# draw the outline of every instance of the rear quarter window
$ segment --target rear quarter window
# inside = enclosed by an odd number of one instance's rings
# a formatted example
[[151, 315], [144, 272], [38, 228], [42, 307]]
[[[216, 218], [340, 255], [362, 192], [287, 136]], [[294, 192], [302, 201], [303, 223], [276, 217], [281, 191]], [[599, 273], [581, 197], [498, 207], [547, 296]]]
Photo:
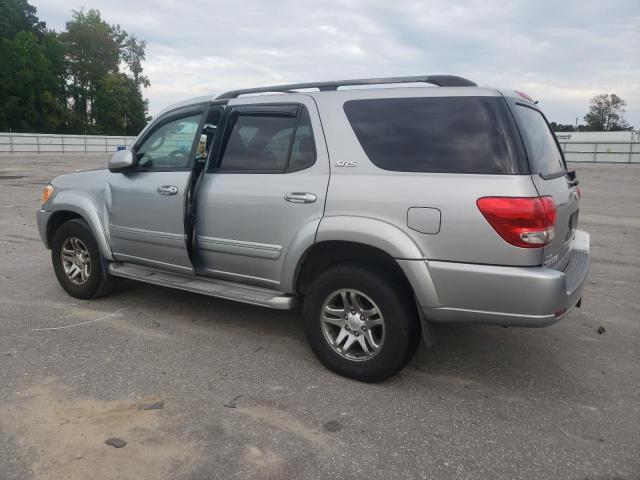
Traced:
[[519, 127], [525, 143], [527, 155], [530, 165], [532, 173], [536, 173], [545, 176], [551, 176], [563, 174], [567, 170], [560, 150], [551, 129], [542, 113], [535, 109], [516, 102], [515, 109]]
[[503, 99], [496, 97], [422, 97], [411, 98], [364, 99], [347, 101], [344, 106], [345, 113], [366, 155], [379, 168], [395, 171], [414, 172], [484, 174], [529, 174], [528, 166], [514, 139], [515, 129], [512, 118]]

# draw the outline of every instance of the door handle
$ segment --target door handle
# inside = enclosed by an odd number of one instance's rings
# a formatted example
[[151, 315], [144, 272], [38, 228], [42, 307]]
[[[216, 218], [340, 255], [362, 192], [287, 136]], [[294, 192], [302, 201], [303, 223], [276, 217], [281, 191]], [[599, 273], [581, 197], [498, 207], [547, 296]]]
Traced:
[[165, 186], [160, 186], [157, 188], [157, 192], [162, 195], [175, 195], [178, 193], [178, 189], [176, 186], [170, 185], [163, 185]]
[[316, 195], [311, 193], [301, 192], [292, 192], [285, 195], [285, 200], [292, 203], [314, 203], [317, 199]]

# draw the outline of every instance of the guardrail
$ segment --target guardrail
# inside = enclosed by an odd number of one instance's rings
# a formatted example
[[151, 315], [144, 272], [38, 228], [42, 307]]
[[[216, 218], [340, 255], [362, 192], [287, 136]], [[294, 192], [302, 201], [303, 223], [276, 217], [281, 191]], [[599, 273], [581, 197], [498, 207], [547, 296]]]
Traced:
[[70, 135], [42, 134], [0, 133], [0, 153], [114, 153], [120, 145], [127, 147], [133, 144], [135, 137], [125, 136]]
[[567, 162], [615, 163], [640, 163], [640, 142], [618, 141], [598, 141], [566, 142], [559, 141]]

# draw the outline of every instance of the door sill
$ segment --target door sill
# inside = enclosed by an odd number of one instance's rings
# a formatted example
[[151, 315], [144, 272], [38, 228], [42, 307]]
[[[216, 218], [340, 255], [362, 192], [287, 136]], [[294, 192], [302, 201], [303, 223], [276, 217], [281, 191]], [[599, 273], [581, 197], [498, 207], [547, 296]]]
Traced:
[[126, 263], [109, 263], [109, 273], [115, 276], [167, 287], [183, 290], [229, 300], [276, 309], [293, 309], [297, 304], [297, 297], [274, 290], [256, 287], [225, 281], [200, 277], [194, 277], [160, 270], [148, 267]]

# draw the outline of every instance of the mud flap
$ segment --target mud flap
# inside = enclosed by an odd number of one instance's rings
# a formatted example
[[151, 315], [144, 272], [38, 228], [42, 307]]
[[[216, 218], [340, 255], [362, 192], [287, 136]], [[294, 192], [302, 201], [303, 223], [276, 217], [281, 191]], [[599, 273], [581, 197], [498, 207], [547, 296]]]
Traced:
[[433, 322], [428, 321], [422, 309], [416, 299], [416, 304], [420, 320], [421, 325], [422, 337], [425, 344], [428, 348], [432, 347], [437, 343], [437, 338], [436, 329], [432, 323]]

